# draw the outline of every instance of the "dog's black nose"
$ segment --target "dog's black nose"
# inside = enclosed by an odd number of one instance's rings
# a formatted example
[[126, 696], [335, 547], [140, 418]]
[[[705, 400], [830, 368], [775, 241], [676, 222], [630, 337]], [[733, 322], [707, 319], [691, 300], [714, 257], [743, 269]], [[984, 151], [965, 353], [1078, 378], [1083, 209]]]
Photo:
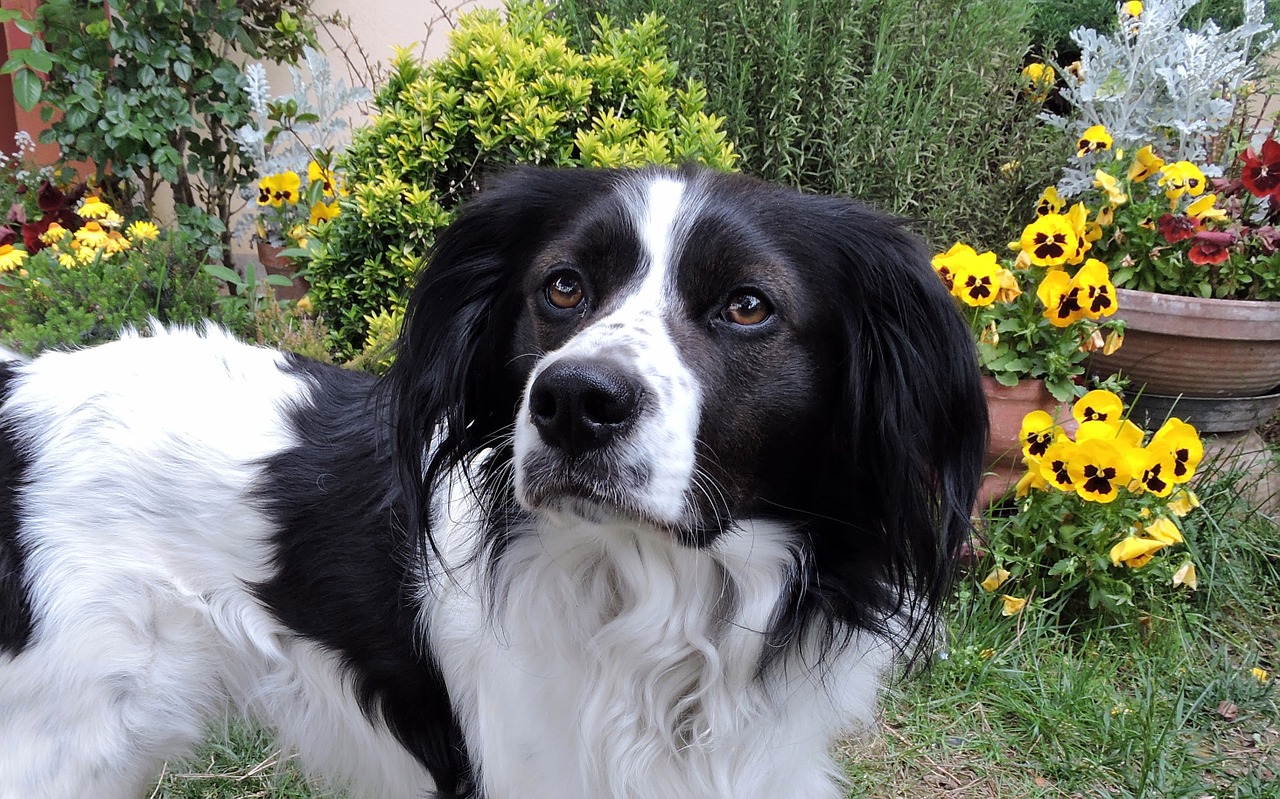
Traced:
[[530, 395], [530, 408], [532, 420], [545, 441], [571, 455], [578, 455], [604, 446], [629, 428], [637, 415], [642, 390], [635, 379], [615, 366], [597, 361], [582, 361], [567, 359], [548, 366], [534, 381]]

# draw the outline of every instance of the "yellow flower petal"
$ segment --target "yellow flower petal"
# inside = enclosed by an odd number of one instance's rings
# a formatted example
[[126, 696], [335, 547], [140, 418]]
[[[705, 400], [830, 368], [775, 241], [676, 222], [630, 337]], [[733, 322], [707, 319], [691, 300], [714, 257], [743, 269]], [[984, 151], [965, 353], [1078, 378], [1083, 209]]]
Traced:
[[1187, 560], [1175, 573], [1172, 579], [1172, 584], [1174, 587], [1183, 586], [1191, 590], [1196, 590], [1198, 585], [1196, 570], [1193, 562]]
[[983, 589], [989, 592], [993, 592], [999, 588], [1010, 576], [1010, 572], [1002, 568], [997, 567], [979, 584]]
[[1002, 595], [1002, 615], [1007, 617], [1015, 615], [1023, 610], [1027, 602], [1026, 598], [1021, 598], [1008, 595]]
[[1155, 553], [1166, 546], [1165, 542], [1133, 536], [1129, 536], [1112, 547], [1109, 554], [1110, 559], [1113, 565], [1125, 564], [1131, 568], [1138, 568], [1147, 563]]

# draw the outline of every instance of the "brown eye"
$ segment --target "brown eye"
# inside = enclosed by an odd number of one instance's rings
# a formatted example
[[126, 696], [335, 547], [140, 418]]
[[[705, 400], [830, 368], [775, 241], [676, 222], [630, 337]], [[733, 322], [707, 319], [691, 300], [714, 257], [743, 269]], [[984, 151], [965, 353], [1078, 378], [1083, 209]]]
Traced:
[[732, 294], [721, 312], [721, 318], [730, 323], [742, 326], [752, 326], [761, 324], [771, 317], [773, 310], [769, 302], [753, 290], [743, 290]]
[[576, 307], [583, 301], [584, 293], [581, 277], [575, 272], [571, 270], [561, 270], [551, 275], [545, 285], [545, 293], [547, 300], [553, 307], [566, 310]]

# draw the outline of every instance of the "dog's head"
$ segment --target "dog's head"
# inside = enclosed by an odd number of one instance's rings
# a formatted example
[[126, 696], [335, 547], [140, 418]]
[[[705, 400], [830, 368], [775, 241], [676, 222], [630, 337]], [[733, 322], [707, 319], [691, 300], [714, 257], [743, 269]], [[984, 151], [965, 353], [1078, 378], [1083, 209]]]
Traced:
[[795, 614], [815, 603], [856, 626], [874, 626], [910, 595], [931, 603], [946, 580], [951, 551], [967, 530], [985, 443], [985, 412], [969, 336], [919, 242], [892, 221], [844, 199], [807, 195], [743, 177], [692, 169], [619, 171], [518, 169], [504, 175], [469, 203], [439, 239], [432, 261], [413, 293], [389, 384], [394, 395], [401, 459], [417, 520], [443, 473], [489, 448], [483, 490], [489, 507], [621, 523], [695, 547], [707, 547], [746, 517], [793, 521], [802, 565], [820, 579], [798, 581]]

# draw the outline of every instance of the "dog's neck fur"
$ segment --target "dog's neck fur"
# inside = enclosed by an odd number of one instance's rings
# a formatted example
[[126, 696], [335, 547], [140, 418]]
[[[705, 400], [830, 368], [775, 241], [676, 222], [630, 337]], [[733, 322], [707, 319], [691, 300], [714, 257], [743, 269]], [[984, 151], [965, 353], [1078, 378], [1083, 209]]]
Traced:
[[[490, 770], [479, 776], [491, 795], [519, 795], [522, 786], [498, 781], [519, 778], [567, 797], [818, 797], [839, 795], [830, 779], [796, 784], [795, 774], [828, 775], [834, 770], [826, 745], [838, 730], [870, 720], [875, 679], [888, 661], [887, 647], [860, 639], [834, 657], [844, 661], [813, 673], [816, 648], [797, 641], [763, 673], [765, 633], [797, 565], [786, 529], [774, 522], [748, 522], [703, 550], [684, 547], [664, 533], [621, 523], [590, 522], [559, 514], [534, 520], [493, 557], [472, 557], [434, 582], [428, 600], [433, 641], [452, 686], [466, 686], [454, 699], [469, 743]], [[473, 527], [441, 524], [456, 555], [475, 553], [451, 534]]]

